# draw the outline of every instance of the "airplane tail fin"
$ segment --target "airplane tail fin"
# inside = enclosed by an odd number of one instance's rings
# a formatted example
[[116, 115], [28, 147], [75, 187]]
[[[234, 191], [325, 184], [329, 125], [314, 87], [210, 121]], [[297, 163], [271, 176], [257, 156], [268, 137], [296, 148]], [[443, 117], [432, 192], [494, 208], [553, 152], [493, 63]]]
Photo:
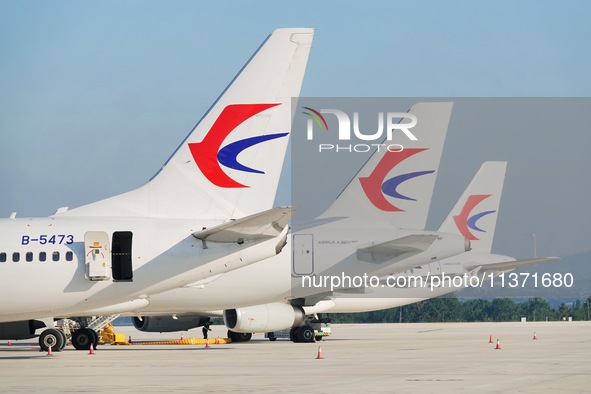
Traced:
[[453, 105], [451, 102], [429, 103], [416, 103], [409, 112], [417, 117], [417, 124], [412, 129], [412, 133], [419, 140], [415, 141], [408, 140], [392, 141], [392, 143], [400, 142], [405, 148], [400, 152], [391, 152], [383, 148], [374, 153], [332, 204], [320, 217], [346, 217], [365, 221], [372, 220], [389, 223], [401, 228], [424, 229], [436, 179], [436, 173], [438, 169]]
[[242, 217], [272, 208], [285, 156], [294, 112], [291, 107], [291, 98], [299, 96], [314, 32], [309, 28], [276, 29], [260, 47], [155, 176], [149, 182], [135, 190], [59, 214], [83, 216], [134, 216], [180, 218], [226, 219]]
[[440, 232], [459, 234], [471, 240], [472, 250], [485, 253], [491, 253], [492, 246], [500, 202], [506, 171], [506, 162], [484, 162], [464, 192], [439, 229]]

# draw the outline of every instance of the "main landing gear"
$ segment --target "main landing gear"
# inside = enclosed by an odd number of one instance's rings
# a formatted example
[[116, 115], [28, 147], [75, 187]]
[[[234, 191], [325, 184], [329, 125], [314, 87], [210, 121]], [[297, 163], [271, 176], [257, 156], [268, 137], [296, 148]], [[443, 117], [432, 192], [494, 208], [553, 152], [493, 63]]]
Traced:
[[233, 342], [246, 342], [250, 341], [252, 337], [252, 333], [239, 333], [228, 330], [227, 334], [229, 339]]
[[51, 328], [43, 331], [39, 337], [39, 344], [42, 351], [48, 351], [50, 347], [54, 351], [58, 352], [64, 349], [67, 344], [67, 338], [64, 332], [58, 329]]
[[97, 332], [89, 328], [81, 328], [73, 332], [72, 339], [72, 344], [76, 350], [89, 350], [92, 343], [93, 349], [96, 349], [99, 340]]
[[[52, 352], [58, 352], [64, 349], [68, 343], [68, 339], [66, 335], [62, 330], [54, 328], [50, 328], [43, 331], [39, 337], [39, 345], [42, 351], [47, 352], [51, 346]], [[81, 328], [74, 331], [71, 338], [72, 344], [76, 350], [89, 350], [91, 345], [96, 349], [99, 339], [97, 332], [89, 328]]]

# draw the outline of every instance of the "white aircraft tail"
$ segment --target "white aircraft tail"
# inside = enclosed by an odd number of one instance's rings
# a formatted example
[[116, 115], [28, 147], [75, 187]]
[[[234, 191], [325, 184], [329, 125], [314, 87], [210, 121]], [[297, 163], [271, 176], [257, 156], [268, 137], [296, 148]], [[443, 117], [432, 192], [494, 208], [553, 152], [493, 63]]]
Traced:
[[438, 231], [449, 233], [460, 234], [469, 239], [473, 251], [485, 253], [491, 253], [498, 212], [502, 193], [506, 170], [506, 162], [484, 162], [460, 198], [443, 223]]
[[405, 147], [402, 152], [391, 152], [383, 148], [375, 152], [328, 209], [319, 217], [347, 217], [364, 221], [384, 221], [400, 228], [424, 229], [436, 179], [436, 173], [438, 169], [453, 105], [450, 101], [439, 103], [417, 103], [408, 111], [417, 117], [417, 125], [410, 130], [418, 141], [411, 141], [401, 134], [399, 140], [384, 143], [399, 143]]
[[314, 32], [312, 28], [276, 29], [266, 40], [216, 101], [160, 170], [148, 183], [132, 191], [59, 214], [81, 216], [118, 216], [219, 219], [229, 219], [242, 217], [272, 208], [285, 156], [293, 117], [291, 98], [299, 96]]

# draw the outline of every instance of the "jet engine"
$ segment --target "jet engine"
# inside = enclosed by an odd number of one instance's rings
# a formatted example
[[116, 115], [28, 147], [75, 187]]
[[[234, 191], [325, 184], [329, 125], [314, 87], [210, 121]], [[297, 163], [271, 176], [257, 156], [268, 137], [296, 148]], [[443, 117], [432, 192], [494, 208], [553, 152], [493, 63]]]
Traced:
[[232, 331], [240, 333], [273, 332], [292, 327], [300, 326], [305, 321], [305, 314], [301, 308], [282, 303], [273, 303], [257, 306], [234, 309], [224, 310], [224, 320], [226, 327]]
[[36, 329], [45, 327], [45, 324], [43, 322], [35, 320], [24, 320], [26, 321], [8, 322], [4, 323], [0, 323], [0, 339], [3, 340], [11, 339], [12, 340], [27, 339], [35, 337]]

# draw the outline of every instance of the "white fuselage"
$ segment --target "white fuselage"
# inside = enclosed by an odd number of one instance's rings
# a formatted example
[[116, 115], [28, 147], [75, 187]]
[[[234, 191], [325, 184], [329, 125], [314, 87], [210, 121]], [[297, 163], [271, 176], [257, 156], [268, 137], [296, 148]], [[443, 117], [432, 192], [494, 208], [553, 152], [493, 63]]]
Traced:
[[[220, 223], [202, 222], [191, 220], [139, 218], [107, 218], [52, 217], [29, 219], [0, 219], [0, 296], [4, 301], [0, 307], [0, 321], [12, 321], [46, 317], [71, 316], [90, 314], [99, 308], [119, 306], [119, 310], [133, 310], [147, 304], [145, 300], [149, 294], [153, 294], [201, 281], [243, 266], [264, 257], [275, 256], [277, 241], [273, 239], [255, 244], [218, 243], [210, 242], [205, 250], [202, 241], [193, 237], [192, 232]], [[131, 253], [133, 276], [132, 281], [92, 280], [87, 279], [85, 232], [98, 230], [106, 233], [110, 240], [114, 232], [125, 231], [133, 233]]]
[[294, 298], [311, 296], [324, 292], [326, 288], [301, 288], [301, 275], [318, 275], [338, 274], [339, 269], [351, 275], [372, 275], [383, 272], [401, 272], [406, 269], [431, 262], [434, 257], [456, 255], [463, 252], [464, 241], [462, 236], [450, 236], [453, 241], [444, 248], [439, 246], [407, 259], [399, 258], [380, 264], [359, 260], [356, 253], [360, 245], [403, 236], [409, 233], [421, 233], [421, 231], [412, 232], [391, 227], [386, 228], [372, 227], [347, 226], [342, 223], [336, 224], [332, 223], [323, 227], [313, 228], [299, 232], [313, 235], [310, 251], [310, 257], [302, 264], [298, 264], [296, 253], [299, 251], [306, 255], [306, 250], [297, 245], [293, 233], [288, 239], [288, 243], [280, 254], [259, 262], [222, 275], [208, 282], [199, 285], [180, 288], [150, 296], [148, 305], [135, 312], [144, 315], [153, 315], [192, 312], [219, 312], [219, 310], [285, 301]]
[[[180, 288], [149, 297], [149, 305], [139, 311], [143, 315], [157, 315], [177, 313], [195, 312], [205, 314], [219, 314], [219, 310], [279, 302], [284, 302], [292, 296], [293, 287], [300, 281], [291, 275], [291, 248], [289, 242], [283, 253], [263, 261], [223, 275], [211, 282], [202, 286]], [[464, 287], [449, 286], [447, 281], [440, 286], [435, 286], [432, 282], [428, 282], [428, 276], [439, 276], [444, 275], [450, 277], [476, 274], [466, 267], [482, 264], [482, 270], [486, 270], [486, 263], [496, 263], [516, 260], [508, 256], [471, 252], [467, 252], [462, 254], [418, 267], [400, 273], [395, 276], [420, 277], [424, 279], [425, 286], [389, 287], [384, 282], [376, 288], [363, 289], [363, 294], [336, 293], [328, 299], [320, 302], [314, 307], [304, 309], [311, 313], [350, 313], [386, 309], [409, 304], [460, 290]], [[482, 276], [485, 280], [489, 279], [489, 274]]]

